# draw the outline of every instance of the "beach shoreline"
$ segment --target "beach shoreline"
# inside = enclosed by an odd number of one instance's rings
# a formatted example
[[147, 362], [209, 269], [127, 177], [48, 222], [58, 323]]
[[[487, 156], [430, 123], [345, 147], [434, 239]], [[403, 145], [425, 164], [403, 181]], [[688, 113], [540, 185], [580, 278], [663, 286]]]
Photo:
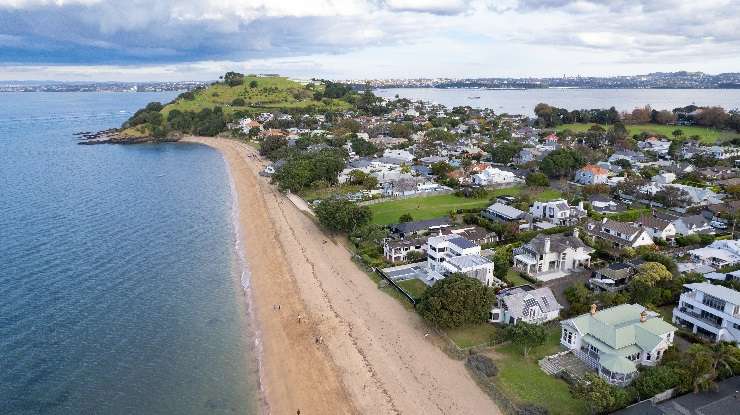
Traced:
[[351, 253], [339, 237], [335, 240], [323, 234], [313, 219], [259, 175], [264, 165], [255, 149], [235, 140], [203, 137], [187, 137], [181, 141], [207, 145], [219, 151], [227, 162], [233, 193], [238, 245], [249, 273], [249, 285], [246, 289], [257, 338], [261, 400], [264, 413], [277, 414], [350, 414], [360, 413], [399, 414], [435, 414], [500, 413], [497, 407], [469, 375], [462, 362], [451, 359], [423, 334], [428, 330], [422, 320], [385, 293], [351, 260]]

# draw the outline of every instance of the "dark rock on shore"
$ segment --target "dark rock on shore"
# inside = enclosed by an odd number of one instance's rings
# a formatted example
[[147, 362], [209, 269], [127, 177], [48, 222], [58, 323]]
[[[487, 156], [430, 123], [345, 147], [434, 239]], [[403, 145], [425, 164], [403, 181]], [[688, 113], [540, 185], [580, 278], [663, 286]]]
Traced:
[[116, 129], [109, 129], [97, 132], [83, 132], [74, 134], [81, 137], [77, 144], [84, 145], [109, 144], [134, 144], [149, 143], [172, 142], [177, 142], [181, 138], [178, 136], [170, 136], [161, 138], [157, 138], [146, 136], [124, 136], [120, 134], [120, 130]]

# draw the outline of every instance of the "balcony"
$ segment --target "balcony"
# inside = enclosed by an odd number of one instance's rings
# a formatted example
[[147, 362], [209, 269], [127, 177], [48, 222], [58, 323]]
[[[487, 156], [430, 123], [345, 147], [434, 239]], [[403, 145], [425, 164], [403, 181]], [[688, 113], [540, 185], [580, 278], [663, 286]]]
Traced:
[[702, 323], [710, 326], [716, 328], [721, 328], [721, 319], [719, 323], [712, 319], [709, 319], [703, 316], [699, 313], [694, 310], [685, 307], [681, 307], [677, 310], [681, 313], [676, 316], [680, 318], [684, 315], [692, 318]]

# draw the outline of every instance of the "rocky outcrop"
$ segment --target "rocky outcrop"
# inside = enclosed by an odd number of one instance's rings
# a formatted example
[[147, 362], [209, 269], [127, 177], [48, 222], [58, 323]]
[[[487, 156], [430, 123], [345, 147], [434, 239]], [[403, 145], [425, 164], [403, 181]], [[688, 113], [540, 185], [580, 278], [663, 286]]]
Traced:
[[181, 137], [178, 135], [174, 135], [161, 138], [157, 138], [149, 136], [134, 136], [122, 135], [120, 130], [116, 129], [110, 129], [97, 132], [81, 132], [73, 134], [79, 138], [78, 144], [83, 145], [108, 144], [132, 144], [151, 143], [174, 142], [179, 141]]

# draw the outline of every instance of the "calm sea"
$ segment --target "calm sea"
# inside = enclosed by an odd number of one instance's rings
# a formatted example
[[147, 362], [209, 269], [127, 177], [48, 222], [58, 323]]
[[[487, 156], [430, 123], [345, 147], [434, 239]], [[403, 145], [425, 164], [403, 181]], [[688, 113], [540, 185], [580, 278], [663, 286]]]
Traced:
[[218, 153], [204, 146], [177, 144], [124, 146], [77, 146], [71, 133], [119, 126], [134, 110], [153, 100], [168, 101], [175, 93], [0, 93], [0, 414], [252, 414], [256, 412], [256, 376], [246, 308], [241, 292], [234, 246], [230, 188], [225, 164]]
[[728, 110], [740, 108], [740, 89], [721, 90], [675, 89], [544, 89], [510, 90], [456, 89], [412, 88], [397, 88], [375, 90], [376, 95], [392, 99], [395, 95], [411, 99], [434, 102], [450, 107], [467, 105], [480, 108], [490, 108], [499, 113], [533, 115], [534, 106], [542, 102], [570, 110], [614, 107], [620, 111], [630, 111], [635, 108], [649, 105], [655, 109], [671, 109], [692, 104], [703, 106], [720, 106]]

